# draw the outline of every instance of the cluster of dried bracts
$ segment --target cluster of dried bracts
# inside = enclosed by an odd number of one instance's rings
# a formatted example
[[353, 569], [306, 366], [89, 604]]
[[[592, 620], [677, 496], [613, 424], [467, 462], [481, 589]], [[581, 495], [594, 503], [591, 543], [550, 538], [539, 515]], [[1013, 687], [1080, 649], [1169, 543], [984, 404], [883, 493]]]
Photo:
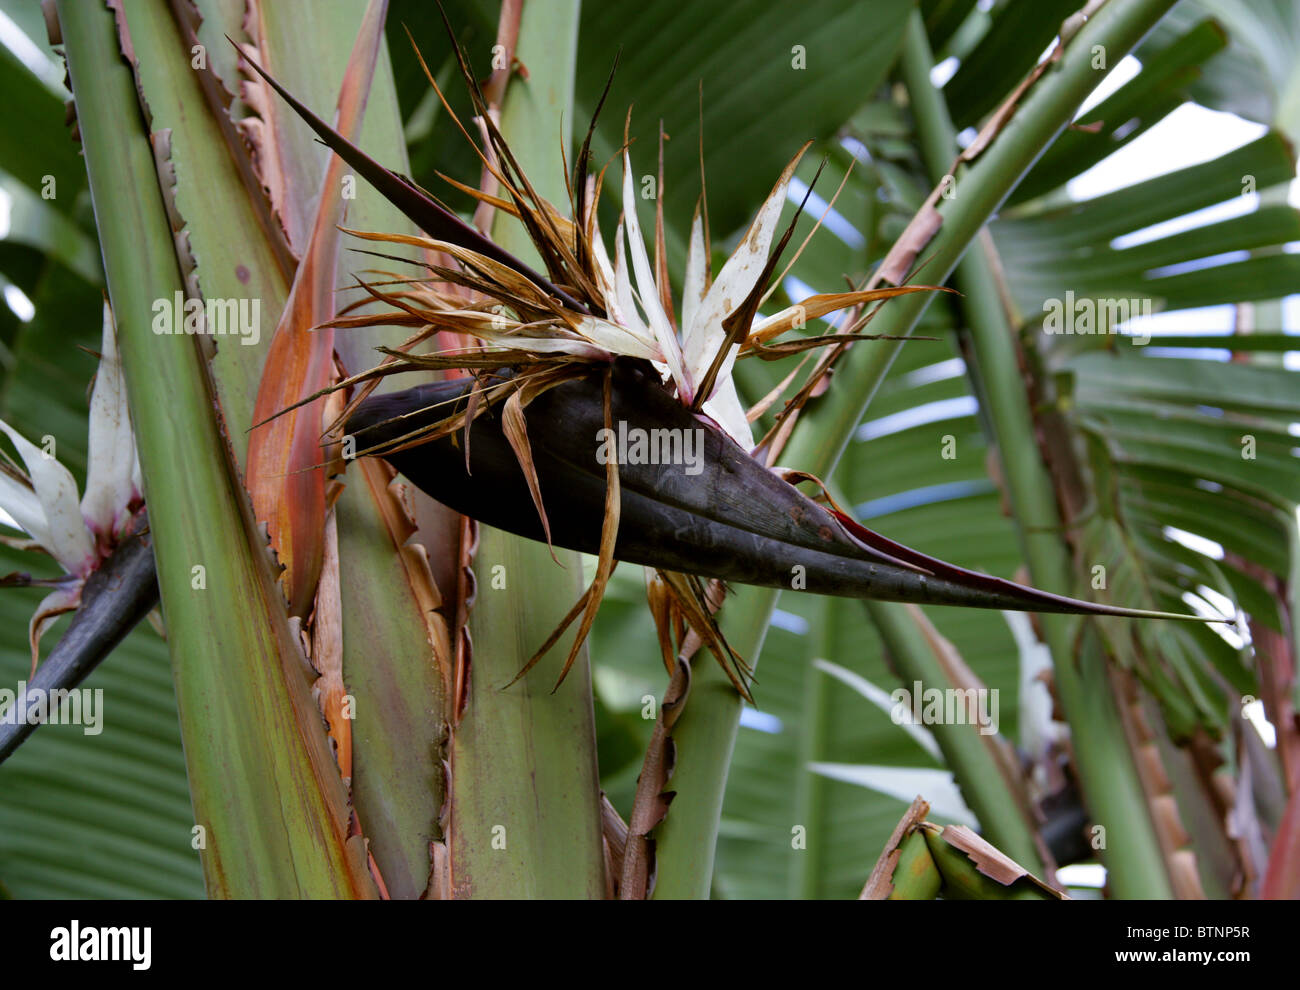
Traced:
[[[662, 194], [656, 211], [653, 253], [642, 236], [626, 143], [622, 153], [622, 211], [610, 253], [596, 219], [606, 170], [590, 168], [594, 118], [567, 178], [568, 215], [538, 195], [505, 141], [460, 49], [452, 40], [485, 140], [472, 142], [497, 191], [452, 184], [522, 223], [544, 266], [544, 275], [504, 250], [415, 184], [368, 157], [249, 61], [331, 149], [427, 235], [346, 231], [380, 249], [386, 243], [421, 249], [424, 271], [391, 273], [361, 283], [368, 297], [388, 304], [384, 312], [343, 311], [328, 327], [409, 326], [414, 333], [374, 368], [329, 386], [348, 400], [329, 433], [350, 439], [354, 455], [383, 457], [428, 495], [467, 516], [522, 536], [597, 555], [596, 578], [538, 657], [581, 616], [568, 662], [572, 663], [590, 626], [616, 560], [654, 569], [652, 604], [670, 667], [673, 641], [690, 627], [747, 697], [745, 664], [722, 639], [705, 582], [711, 579], [882, 600], [1047, 612], [1189, 619], [1197, 618], [1101, 605], [1041, 592], [927, 557], [860, 526], [825, 497], [809, 498], [793, 483], [812, 480], [771, 467], [791, 418], [814, 391], [825, 360], [781, 408], [776, 428], [756, 441], [750, 424], [783, 397], [785, 386], [746, 413], [731, 376], [736, 359], [775, 358], [872, 338], [860, 331], [885, 299], [934, 287], [905, 285], [814, 296], [768, 317], [759, 314], [795, 224], [775, 236], [792, 175], [807, 145], [789, 163], [730, 258], [714, 275], [703, 194], [693, 222], [679, 305], [674, 305], [663, 235]], [[91, 480], [92, 490], [76, 515], [70, 476], [54, 476], [47, 460], [27, 457], [30, 480], [13, 464], [0, 464], [4, 507], [70, 571], [32, 624], [33, 645], [51, 614], [76, 607], [86, 580], [120, 547], [134, 567], [149, 554], [130, 535], [141, 506], [132, 458], [108, 452], [121, 477]], [[154, 585], [101, 636], [80, 616], [73, 674], [49, 672], [56, 679], [80, 678], [157, 599]], [[133, 452], [108, 321], [96, 415], [113, 424]], [[442, 370], [456, 376], [400, 392], [372, 396], [375, 383], [388, 375]], [[848, 331], [825, 336], [790, 334], [806, 320], [849, 310]], [[678, 456], [636, 456], [610, 441], [630, 436], [678, 451]], [[19, 741], [0, 728], [0, 760]]]

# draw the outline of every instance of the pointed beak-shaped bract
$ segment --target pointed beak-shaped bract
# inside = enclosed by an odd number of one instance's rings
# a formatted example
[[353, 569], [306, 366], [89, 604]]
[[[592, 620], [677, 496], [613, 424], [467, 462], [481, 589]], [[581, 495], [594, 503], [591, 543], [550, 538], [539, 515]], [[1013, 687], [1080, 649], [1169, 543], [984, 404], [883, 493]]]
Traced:
[[[530, 401], [525, 411], [533, 465], [554, 544], [588, 553], [598, 553], [605, 502], [607, 458], [618, 458], [621, 510], [615, 556], [619, 560], [726, 581], [860, 598], [1045, 612], [1151, 617], [1196, 618], [1100, 605], [1051, 594], [950, 565], [894, 543], [813, 500], [754, 459], [707, 417], [696, 415], [668, 393], [646, 362], [616, 361], [612, 387], [612, 424], [605, 427], [602, 372], [558, 384]], [[384, 456], [421, 490], [457, 511], [504, 530], [541, 541], [545, 536], [526, 479], [494, 409], [477, 416], [469, 433], [469, 471], [459, 433], [398, 450], [410, 434], [466, 407], [473, 381], [459, 380], [370, 397], [360, 404], [346, 426], [359, 452]]]
[[[431, 238], [362, 234], [448, 253], [468, 272], [439, 268], [437, 274], [472, 290], [479, 302], [458, 311], [454, 301], [435, 297], [422, 304], [413, 290], [394, 312], [350, 325], [381, 323], [469, 330], [482, 344], [461, 367], [484, 369], [480, 376], [364, 398], [343, 427], [354, 438], [356, 454], [384, 456], [425, 493], [467, 516], [517, 534], [608, 558], [610, 547], [602, 544], [611, 461], [617, 465], [618, 515], [613, 557], [677, 573], [862, 598], [1048, 612], [1198, 619], [1089, 603], [1042, 592], [932, 559], [864, 528], [836, 508], [825, 508], [751, 456], [751, 432], [729, 373], [739, 353], [777, 336], [808, 317], [927, 287], [907, 286], [813, 297], [799, 306], [762, 320], [756, 309], [772, 267], [771, 247], [798, 155], [785, 170], [732, 256], [713, 280], [698, 217], [691, 232], [679, 331], [664, 300], [668, 286], [648, 255], [638, 219], [630, 159], [623, 155], [622, 214], [614, 240], [613, 264], [599, 236], [594, 209], [565, 220], [534, 196], [522, 174], [505, 207], [525, 223], [548, 267], [549, 281], [457, 218], [408, 180], [375, 163], [255, 66], [321, 138]], [[491, 120], [483, 119], [502, 160], [513, 159]], [[419, 368], [421, 357], [404, 352], [389, 372]], [[473, 97], [478, 89], [461, 56], [461, 67]], [[490, 308], [502, 331], [483, 329]], [[351, 384], [385, 373], [382, 367], [355, 377]], [[608, 380], [612, 414], [604, 409]]]

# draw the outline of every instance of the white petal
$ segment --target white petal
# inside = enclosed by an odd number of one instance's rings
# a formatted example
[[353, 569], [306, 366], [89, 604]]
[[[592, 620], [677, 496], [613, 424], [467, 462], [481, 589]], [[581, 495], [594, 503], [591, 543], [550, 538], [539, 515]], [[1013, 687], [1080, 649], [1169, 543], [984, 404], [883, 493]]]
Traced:
[[633, 268], [635, 272], [641, 305], [677, 384], [682, 397], [688, 401], [693, 397], [693, 381], [684, 369], [680, 344], [663, 308], [636, 214], [636, 202], [629, 155], [625, 150], [623, 184], [624, 214]]
[[126, 389], [116, 343], [112, 313], [106, 301], [105, 306], [100, 362], [91, 398], [88, 441], [89, 455], [86, 489], [80, 508], [86, 524], [98, 536], [121, 536], [129, 522], [127, 507], [134, 495], [135, 445], [127, 403]]
[[702, 404], [701, 410], [710, 417], [739, 445], [748, 453], [752, 452], [754, 445], [752, 428], [746, 417], [744, 408], [740, 401], [734, 382], [730, 377], [721, 377], [711, 399]]
[[580, 334], [611, 353], [650, 360], [657, 360], [660, 355], [653, 341], [649, 341], [637, 336], [634, 332], [613, 322], [594, 317], [583, 317], [580, 321], [577, 329]]
[[[606, 248], [600, 235], [598, 223], [593, 223], [593, 256], [595, 263], [597, 282], [603, 298], [610, 323], [618, 325], [621, 330], [635, 341], [634, 347], [650, 353], [642, 355], [654, 360], [661, 359], [657, 342], [633, 311], [634, 322], [627, 319], [620, 296], [620, 276], [611, 265]], [[630, 281], [627, 276], [625, 259], [622, 255], [622, 227], [620, 223], [616, 248], [621, 256], [619, 268], [628, 304], [632, 299]], [[592, 336], [585, 327], [581, 330], [585, 335]], [[620, 349], [617, 353], [632, 353], [628, 350]], [[595, 333], [600, 334], [602, 329], [596, 328]]]
[[630, 277], [627, 269], [623, 223], [621, 219], [616, 230], [615, 255], [615, 293], [617, 304], [617, 319], [625, 326], [642, 335], [650, 335], [649, 329], [641, 319], [635, 303]]
[[561, 353], [592, 359], [607, 359], [607, 351], [588, 342], [567, 337], [531, 336], [525, 333], [509, 332], [496, 332], [486, 329], [475, 329], [474, 335], [491, 344], [515, 350], [521, 350], [539, 354], [550, 354]]
[[[740, 305], [753, 289], [764, 268], [794, 170], [806, 149], [806, 144], [785, 169], [733, 255], [725, 263], [684, 332], [686, 368], [697, 381], [704, 377], [726, 335], [721, 322]], [[724, 380], [720, 373], [718, 381]]]
[[592, 253], [595, 263], [598, 285], [604, 298], [607, 314], [617, 322], [621, 322], [621, 305], [618, 299], [616, 274], [612, 266], [597, 223], [593, 225]]
[[28, 471], [48, 528], [46, 536], [40, 542], [69, 573], [84, 573], [93, 558], [93, 543], [79, 512], [76, 483], [71, 473], [54, 459], [45, 457], [42, 451], [28, 441], [1, 419], [0, 429], [12, 440]]
[[701, 215], [697, 210], [692, 223], [683, 285], [682, 306], [683, 352], [688, 355], [692, 352], [691, 335], [697, 330], [694, 317], [705, 295], [708, 266], [709, 260], [706, 256]]
[[49, 526], [39, 499], [34, 491], [6, 474], [0, 473], [0, 507], [12, 517], [17, 526], [29, 535], [40, 547], [46, 547], [50, 541]]
[[673, 382], [671, 371], [667, 365], [661, 361], [657, 360], [652, 362], [653, 368], [660, 378], [661, 384], [668, 385]]

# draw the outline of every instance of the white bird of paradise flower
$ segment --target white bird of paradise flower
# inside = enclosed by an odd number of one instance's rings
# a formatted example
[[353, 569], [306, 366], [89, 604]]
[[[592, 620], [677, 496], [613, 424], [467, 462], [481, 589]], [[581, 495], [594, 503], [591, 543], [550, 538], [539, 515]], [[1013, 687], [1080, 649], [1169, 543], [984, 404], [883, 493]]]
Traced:
[[39, 660], [39, 639], [56, 617], [79, 607], [84, 583], [127, 535], [143, 503], [141, 478], [127, 402], [112, 313], [106, 300], [104, 307], [101, 356], [90, 403], [86, 494], [78, 501], [77, 485], [72, 473], [46, 450], [35, 445], [1, 419], [0, 429], [12, 442], [26, 471], [5, 454], [0, 460], [0, 508], [29, 539], [0, 536], [0, 540], [19, 549], [46, 551], [66, 572], [54, 579], [32, 579], [12, 574], [8, 583], [50, 587], [54, 590], [40, 603], [28, 626], [33, 672]]

